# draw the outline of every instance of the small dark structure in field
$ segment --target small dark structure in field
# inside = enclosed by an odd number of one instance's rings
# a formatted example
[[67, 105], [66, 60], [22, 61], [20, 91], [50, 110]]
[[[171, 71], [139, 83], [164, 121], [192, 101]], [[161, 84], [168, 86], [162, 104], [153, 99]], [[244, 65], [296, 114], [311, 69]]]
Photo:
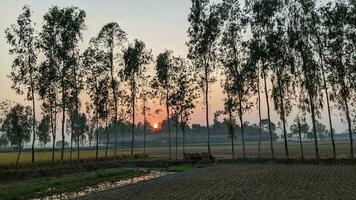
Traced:
[[184, 161], [194, 163], [207, 164], [211, 163], [215, 163], [216, 161], [215, 157], [213, 155], [206, 152], [202, 152], [204, 153], [184, 153]]

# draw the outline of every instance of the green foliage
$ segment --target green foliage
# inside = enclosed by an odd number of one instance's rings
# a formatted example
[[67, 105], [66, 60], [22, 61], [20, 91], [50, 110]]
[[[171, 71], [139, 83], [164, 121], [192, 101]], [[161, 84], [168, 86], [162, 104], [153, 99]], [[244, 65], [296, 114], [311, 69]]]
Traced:
[[45, 115], [40, 122], [37, 127], [37, 129], [38, 141], [44, 146], [51, 141], [50, 136], [51, 131], [50, 126], [50, 116], [46, 115]]
[[31, 107], [25, 107], [19, 104], [16, 104], [15, 106], [11, 108], [9, 112], [7, 113], [2, 125], [1, 129], [5, 132], [11, 144], [11, 145], [18, 146], [20, 149], [24, 143], [30, 141], [31, 132], [32, 120], [32, 111]]

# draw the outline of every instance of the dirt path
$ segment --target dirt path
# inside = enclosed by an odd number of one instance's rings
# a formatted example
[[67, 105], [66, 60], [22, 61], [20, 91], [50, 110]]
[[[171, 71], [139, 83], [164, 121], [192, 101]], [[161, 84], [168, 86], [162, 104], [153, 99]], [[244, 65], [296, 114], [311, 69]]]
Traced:
[[166, 200], [171, 199], [231, 199], [318, 199], [356, 199], [356, 167], [350, 166], [327, 166], [305, 165], [247, 165], [225, 164], [185, 172], [130, 186], [122, 188], [90, 195], [82, 199], [94, 200], [125, 199], [129, 200], [138, 199]]

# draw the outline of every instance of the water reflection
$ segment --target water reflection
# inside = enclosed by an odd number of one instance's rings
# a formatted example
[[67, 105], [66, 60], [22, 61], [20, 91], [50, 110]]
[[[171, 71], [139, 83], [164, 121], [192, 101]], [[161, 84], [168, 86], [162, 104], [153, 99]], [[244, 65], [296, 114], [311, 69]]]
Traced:
[[[148, 174], [141, 176], [133, 178], [128, 179], [124, 179], [116, 181], [108, 182], [101, 183], [95, 186], [88, 186], [77, 191], [72, 192], [68, 192], [60, 194], [49, 196], [43, 198], [33, 199], [34, 200], [64, 200], [76, 198], [85, 196], [95, 192], [98, 192], [107, 190], [121, 187], [141, 182], [160, 177], [172, 174], [172, 172], [160, 171], [149, 171]], [[52, 188], [47, 189], [50, 191], [51, 189]]]

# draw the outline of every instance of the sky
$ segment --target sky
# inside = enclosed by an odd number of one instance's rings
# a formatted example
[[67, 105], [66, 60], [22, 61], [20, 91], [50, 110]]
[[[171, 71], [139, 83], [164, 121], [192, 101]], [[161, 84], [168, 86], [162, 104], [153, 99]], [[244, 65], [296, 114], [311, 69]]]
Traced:
[[[55, 5], [60, 7], [71, 6], [75, 6], [86, 11], [87, 15], [86, 22], [87, 27], [83, 34], [83, 40], [80, 44], [80, 48], [85, 49], [88, 45], [89, 38], [96, 36], [100, 29], [106, 24], [110, 22], [117, 22], [128, 35], [128, 39], [132, 41], [136, 38], [145, 42], [148, 48], [151, 48], [155, 57], [166, 49], [173, 50], [176, 55], [187, 56], [187, 47], [185, 43], [188, 41], [187, 32], [189, 25], [187, 18], [190, 10], [191, 0], [82, 0], [7, 0], [0, 0], [0, 101], [7, 99], [27, 105], [31, 103], [24, 101], [25, 97], [16, 94], [11, 88], [11, 83], [7, 76], [10, 72], [11, 64], [13, 58], [8, 54], [9, 45], [6, 43], [4, 30], [11, 25], [15, 23], [18, 16], [22, 12], [22, 7], [26, 4], [30, 6], [33, 12], [33, 20], [37, 23], [36, 30], [40, 31], [43, 15], [47, 12], [49, 8]], [[213, 113], [218, 110], [222, 110], [224, 95], [219, 81], [212, 86], [210, 93], [210, 119], [213, 120]], [[205, 111], [203, 105], [198, 105], [192, 117], [192, 123], [196, 123], [205, 124]], [[339, 119], [341, 119], [340, 112], [333, 110], [334, 126], [337, 132], [343, 132], [346, 128], [346, 124]], [[245, 120], [255, 124], [258, 120], [258, 113], [255, 105], [252, 110], [245, 115]], [[163, 114], [150, 116], [148, 120], [152, 123], [158, 123], [164, 118]], [[271, 102], [271, 113], [272, 121], [277, 124], [279, 118], [273, 107], [273, 102]], [[264, 98], [262, 98], [262, 117], [267, 119], [267, 112]], [[323, 109], [321, 122], [328, 126], [327, 113]], [[288, 118], [288, 128], [292, 123], [296, 113], [294, 110]], [[158, 103], [149, 105], [157, 109], [161, 106]], [[142, 120], [142, 116], [137, 116], [139, 120]], [[255, 98], [251, 101], [256, 102]]]

